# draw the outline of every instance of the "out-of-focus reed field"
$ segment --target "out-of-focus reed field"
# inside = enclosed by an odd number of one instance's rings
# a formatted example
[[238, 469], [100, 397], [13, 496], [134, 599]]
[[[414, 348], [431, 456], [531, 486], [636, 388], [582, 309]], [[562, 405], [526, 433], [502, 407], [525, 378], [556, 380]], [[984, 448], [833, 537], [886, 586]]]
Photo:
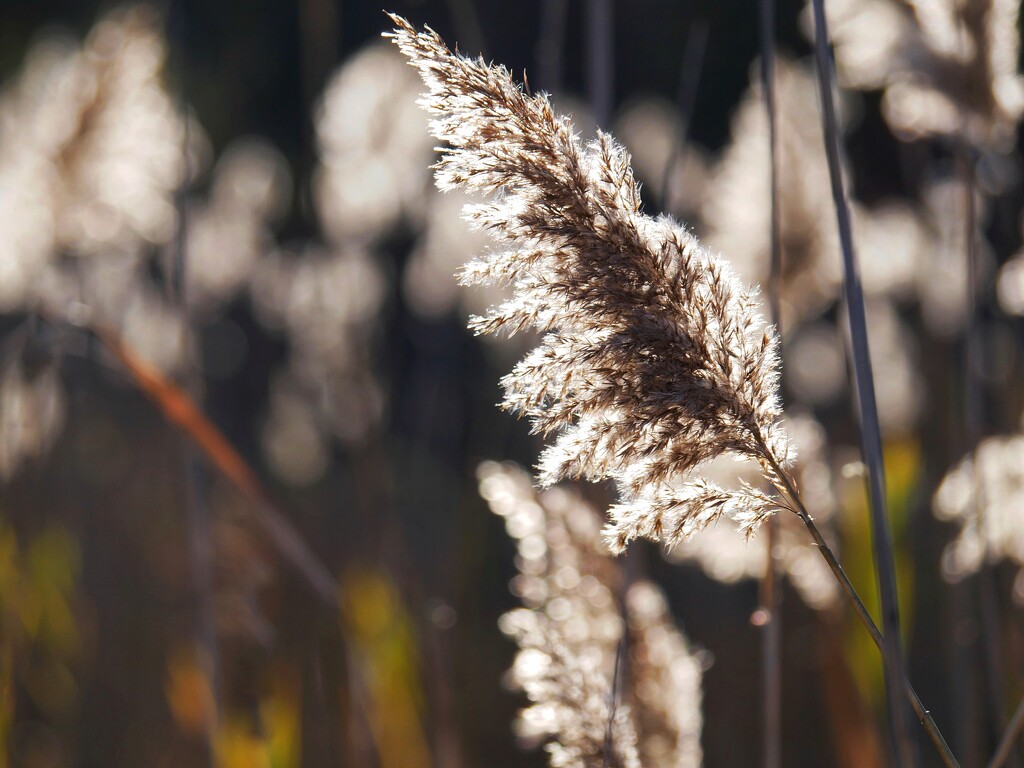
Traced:
[[[645, 470], [617, 468], [666, 427], [621, 437], [599, 457], [562, 459], [564, 473], [617, 480], [539, 488], [533, 476], [547, 441], [494, 405], [507, 396], [537, 419], [602, 376], [621, 384], [626, 375], [592, 361], [562, 369], [557, 337], [500, 383], [541, 336], [473, 335], [466, 322], [513, 296], [500, 285], [460, 287], [455, 274], [494, 245], [461, 216], [470, 193], [437, 191], [431, 166], [438, 159], [418, 73], [382, 34], [396, 24], [372, 4], [350, 2], [105, 4], [51, 0], [0, 6], [0, 767], [453, 768], [520, 766], [884, 766], [896, 764], [881, 656], [800, 518], [787, 508], [747, 538], [772, 508], [773, 467], [717, 454], [746, 453], [733, 437], [703, 432], [699, 488], [734, 487], [691, 515], [694, 495], [667, 504], [671, 530], [641, 525], [648, 498], [635, 473], [657, 475], [655, 448], [644, 451]], [[989, 765], [1024, 698], [1024, 181], [1018, 139], [1024, 106], [1017, 3], [1006, 0], [826, 0], [838, 79], [838, 125], [877, 396], [906, 673], [962, 766]], [[810, 1], [781, 1], [775, 13], [773, 94], [777, 176], [762, 77], [758, 2], [404, 0], [388, 9], [436, 30], [457, 51], [504, 64], [529, 93], [547, 92], [584, 143], [609, 130], [630, 154], [645, 214], [670, 214], [760, 294], [728, 307], [776, 313], [790, 474], [821, 533], [882, 627], [852, 359], [842, 252], [826, 157]], [[600, 534], [610, 509], [619, 539], [664, 538], [677, 546], [637, 540], [614, 559]], [[510, 301], [504, 323], [559, 315], [549, 304]], [[941, 764], [917, 723], [909, 722], [913, 765]], [[565, 413], [581, 452], [585, 401]], [[780, 653], [765, 653], [766, 623], [780, 633]], [[772, 271], [774, 198], [781, 269]], [[1019, 767], [1024, 745], [998, 758]], [[536, 289], [529, 266], [515, 278]]]

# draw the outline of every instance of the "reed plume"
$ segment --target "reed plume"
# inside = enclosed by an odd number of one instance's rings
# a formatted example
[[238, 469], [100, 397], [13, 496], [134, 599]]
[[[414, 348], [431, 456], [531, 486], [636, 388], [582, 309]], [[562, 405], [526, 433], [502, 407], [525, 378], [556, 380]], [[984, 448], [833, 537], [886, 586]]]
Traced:
[[641, 212], [640, 194], [624, 150], [605, 132], [584, 147], [567, 118], [555, 116], [546, 95], [531, 95], [514, 83], [507, 70], [452, 53], [433, 30], [417, 32], [406, 20], [392, 15], [396, 28], [391, 36], [421, 74], [430, 91], [420, 103], [434, 114], [432, 134], [450, 145], [435, 168], [438, 187], [490, 195], [490, 202], [466, 207], [466, 218], [495, 238], [500, 247], [465, 266], [462, 282], [509, 285], [514, 296], [471, 324], [480, 333], [540, 331], [543, 341], [504, 378], [504, 408], [531, 418], [536, 433], [558, 436], [541, 457], [540, 481], [547, 486], [563, 478], [615, 479], [624, 498], [612, 508], [606, 536], [615, 551], [641, 536], [676, 544], [726, 514], [751, 533], [780, 503], [749, 485], [731, 491], [689, 474], [717, 456], [732, 455], [755, 459], [771, 479], [788, 462], [791, 448], [778, 422], [776, 334], [758, 313], [756, 292], [741, 286], [726, 263], [703, 248], [692, 234], [670, 218], [652, 219]]
[[[960, 529], [958, 538], [947, 546], [943, 559], [943, 571], [948, 579], [957, 581], [980, 570], [985, 564], [1008, 560], [1019, 567], [1024, 566], [1024, 529], [1021, 525], [1021, 504], [1024, 500], [1024, 435], [1018, 434], [991, 437], [982, 441], [972, 453], [966, 456], [944, 477], [933, 498], [933, 512], [938, 519], [955, 523]], [[1014, 587], [1015, 600], [1024, 601], [1024, 571], [1018, 571]]]
[[[552, 766], [657, 766], [695, 768], [701, 764], [701, 696], [702, 660], [675, 625], [660, 589], [648, 581], [636, 581], [625, 589], [624, 605], [620, 608], [615, 597], [623, 592], [625, 581], [622, 571], [601, 539], [599, 514], [572, 490], [561, 486], [537, 493], [527, 472], [515, 465], [486, 462], [478, 468], [481, 494], [494, 512], [504, 518], [508, 532], [518, 542], [517, 575], [511, 587], [525, 605], [504, 615], [499, 625], [520, 647], [509, 677], [512, 684], [525, 692], [533, 703], [521, 713], [516, 729], [527, 742], [546, 741]], [[610, 746], [606, 737], [610, 712], [609, 693], [617, 669], [616, 648], [625, 637], [622, 703], [612, 709], [612, 737]]]

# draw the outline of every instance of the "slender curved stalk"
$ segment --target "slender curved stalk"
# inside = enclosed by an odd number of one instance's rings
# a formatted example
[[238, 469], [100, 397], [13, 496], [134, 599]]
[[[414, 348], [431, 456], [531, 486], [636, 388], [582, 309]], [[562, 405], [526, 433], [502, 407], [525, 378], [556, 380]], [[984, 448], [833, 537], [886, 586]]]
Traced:
[[763, 768], [781, 768], [782, 737], [782, 583], [778, 560], [774, 554], [778, 531], [778, 520], [772, 519], [766, 522], [768, 556], [760, 584], [760, 613], [764, 620], [761, 627], [762, 637], [762, 713], [763, 735]]
[[882, 445], [869, 349], [864, 300], [853, 242], [851, 221], [839, 158], [839, 136], [833, 93], [835, 78], [823, 0], [813, 0], [816, 57], [818, 65], [823, 119], [823, 131], [844, 266], [844, 287], [850, 330], [851, 353], [859, 408], [863, 459], [867, 466], [873, 547], [884, 631], [883, 652], [889, 721], [897, 766], [914, 765], [914, 753], [904, 710], [896, 693], [905, 674], [901, 647], [894, 553], [886, 508], [885, 478]]
[[[328, 607], [337, 610], [339, 586], [332, 573], [313, 551], [289, 521], [286, 514], [279, 509], [258, 477], [224, 435], [201, 411], [186, 392], [168, 380], [129, 349], [113, 331], [95, 326], [89, 328], [90, 332], [119, 361], [142, 394], [154, 403], [167, 421], [182, 431], [213, 466], [251, 503], [250, 513], [282, 557], [291, 565]], [[54, 317], [51, 312], [43, 317]]]
[[[762, 640], [762, 682], [763, 768], [782, 768], [782, 640], [783, 631], [781, 610], [782, 590], [780, 567], [775, 555], [778, 521], [771, 519], [768, 524], [766, 568], [761, 581], [761, 608], [765, 617]], [[774, 47], [776, 0], [760, 0], [761, 73], [762, 89], [768, 125], [769, 142], [771, 211], [770, 224], [771, 263], [767, 294], [771, 322], [776, 326], [781, 356], [782, 328], [781, 310], [782, 260], [779, 200], [779, 161], [776, 110]]]
[[675, 168], [687, 141], [708, 41], [708, 23], [704, 18], [699, 17], [691, 23], [686, 39], [676, 101], [677, 112], [680, 122], [680, 130], [673, 143], [671, 152], [663, 170], [660, 189], [661, 212], [670, 213], [672, 209], [672, 181]]
[[[211, 511], [208, 496], [209, 479], [207, 470], [191, 442], [183, 436], [178, 436], [178, 446], [184, 493], [184, 512], [190, 589], [194, 612], [194, 631], [200, 666], [212, 693], [212, 707], [204, 719], [202, 734], [205, 765], [216, 765], [216, 733], [222, 714], [221, 667], [215, 616], [213, 563], [214, 557]], [[189, 155], [189, 145], [191, 141], [189, 120], [185, 120], [180, 148], [186, 172], [174, 195], [177, 223], [171, 251], [171, 270], [168, 291], [169, 297], [180, 314], [185, 339], [191, 341], [196, 335], [187, 288], [188, 264], [188, 235], [189, 219], [186, 197], [192, 171]], [[179, 79], [176, 97], [178, 110], [187, 115], [187, 103], [183, 67], [185, 59], [182, 43], [188, 36], [188, 18], [184, 2], [172, 2], [169, 23], [170, 38], [175, 42], [174, 63]], [[185, 375], [185, 390], [195, 399], [200, 391], [200, 376], [194, 366], [189, 366]]]
[[986, 768], [1001, 768], [1011, 755], [1014, 746], [1024, 727], [1024, 698], [1018, 705], [1000, 741], [996, 751]]
[[[961, 138], [957, 143], [956, 159], [964, 196], [965, 220], [964, 224], [967, 316], [964, 334], [964, 387], [965, 455], [974, 455], [982, 435], [982, 392], [977, 372], [979, 367], [979, 342], [977, 300], [977, 238], [976, 181], [971, 149], [963, 129]], [[1005, 692], [1003, 687], [1006, 671], [1005, 657], [1000, 637], [1000, 619], [997, 601], [998, 592], [993, 564], [986, 556], [981, 563], [977, 581], [985, 678], [989, 710], [987, 723], [994, 736], [1007, 728], [1004, 712]], [[978, 483], [976, 462], [971, 462], [971, 512], [980, 522], [981, 529], [986, 531], [984, 488]], [[1004, 759], [1011, 768], [1018, 768], [1020, 763], [1010, 752]]]
[[[883, 636], [832, 550], [818, 529], [787, 472], [773, 458], [762, 440], [758, 438], [766, 461], [773, 471], [773, 480], [779, 493], [791, 503], [784, 506], [795, 512], [808, 530], [847, 599], [879, 650], [884, 652], [885, 645]], [[959, 768], [959, 764], [931, 716], [921, 701], [905, 674], [902, 679], [902, 688], [915, 716], [926, 732], [946, 768]]]
[[613, 728], [618, 702], [623, 659], [627, 636], [624, 623], [624, 632], [617, 645], [612, 676], [612, 685], [608, 697], [608, 709], [609, 713], [606, 728], [603, 763], [603, 768], [610, 768], [612, 755], [614, 750], [614, 737]]

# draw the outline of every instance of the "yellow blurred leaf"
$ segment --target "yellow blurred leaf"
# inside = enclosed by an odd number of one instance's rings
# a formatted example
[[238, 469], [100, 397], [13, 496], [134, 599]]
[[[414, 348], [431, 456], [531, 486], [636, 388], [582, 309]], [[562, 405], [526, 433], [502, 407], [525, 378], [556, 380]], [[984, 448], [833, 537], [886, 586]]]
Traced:
[[215, 720], [216, 714], [215, 698], [207, 670], [208, 665], [201, 662], [201, 656], [198, 651], [180, 650], [169, 658], [165, 688], [165, 694], [169, 708], [177, 724], [183, 731], [193, 734], [203, 734]]
[[[912, 556], [906, 544], [906, 528], [911, 515], [911, 506], [918, 487], [920, 475], [920, 447], [916, 441], [909, 439], [889, 440], [885, 446], [886, 491], [890, 523], [893, 535], [901, 626], [904, 637], [912, 630], [914, 585]], [[859, 479], [848, 484], [840, 501], [842, 508], [841, 523], [843, 543], [841, 559], [845, 570], [870, 612], [878, 622], [879, 607], [870, 520], [866, 491], [863, 480]], [[857, 621], [851, 618], [846, 633], [846, 654], [852, 673], [862, 694], [877, 708], [884, 705], [884, 678], [880, 656], [873, 642]]]
[[368, 717], [381, 768], [430, 768], [431, 757], [422, 723], [423, 694], [419, 671], [419, 661], [411, 620], [398, 592], [386, 574], [372, 571], [350, 573], [342, 582], [340, 600], [344, 627], [355, 652], [353, 656], [360, 665], [358, 672], [366, 685]]

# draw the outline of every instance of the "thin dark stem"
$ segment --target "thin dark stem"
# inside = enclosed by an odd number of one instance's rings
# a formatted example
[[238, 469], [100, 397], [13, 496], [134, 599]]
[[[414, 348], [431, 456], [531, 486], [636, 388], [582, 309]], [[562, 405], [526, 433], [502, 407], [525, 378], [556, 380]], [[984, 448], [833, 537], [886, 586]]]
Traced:
[[782, 583], [778, 560], [774, 554], [778, 532], [778, 521], [773, 518], [767, 522], [767, 554], [765, 571], [761, 578], [760, 601], [760, 613], [763, 618], [762, 630], [762, 703], [764, 768], [781, 768], [782, 740], [782, 644], [783, 629], [782, 616]]
[[[987, 723], [992, 742], [996, 741], [1007, 725], [1003, 710], [1005, 698], [1004, 682], [1006, 671], [1002, 645], [1000, 641], [1001, 625], [997, 596], [998, 592], [994, 569], [991, 563], [985, 561], [979, 570], [977, 585], [980, 606], [982, 646], [984, 659], [984, 676], [987, 682], [986, 690], [988, 698], [989, 719]], [[1011, 768], [1017, 768], [1020, 762], [1012, 754], [1007, 761]]]
[[606, 729], [604, 751], [603, 768], [610, 768], [614, 746], [614, 736], [613, 727], [618, 701], [622, 663], [627, 640], [626, 625], [624, 624], [623, 634], [617, 646], [612, 675], [612, 683], [608, 699], [608, 718]]
[[608, 126], [613, 106], [614, 86], [614, 69], [613, 7], [611, 0], [589, 0], [586, 9], [587, 60], [586, 64], [588, 97], [597, 125]]
[[[204, 749], [208, 764], [215, 765], [215, 741], [221, 706], [220, 665], [213, 591], [213, 537], [207, 493], [208, 475], [193, 445], [181, 435], [178, 439], [184, 479], [186, 537], [191, 589], [196, 611], [196, 640], [200, 665], [207, 678], [212, 693], [213, 707], [204, 726]], [[188, 210], [186, 196], [192, 173], [189, 148], [191, 141], [189, 122], [185, 119], [181, 148], [184, 172], [181, 183], [175, 194], [178, 225], [171, 251], [170, 298], [179, 311], [187, 347], [196, 339], [187, 292], [187, 264]], [[172, 38], [178, 42], [176, 60], [179, 77], [177, 97], [179, 112], [187, 116], [184, 69], [185, 54], [184, 45], [188, 31], [184, 3], [174, 2], [170, 19]], [[195, 397], [199, 389], [199, 375], [193, 366], [188, 366], [185, 376], [185, 387]]]
[[823, 0], [813, 0], [815, 32], [815, 46], [822, 106], [824, 138], [843, 257], [845, 278], [844, 285], [850, 334], [851, 352], [860, 414], [862, 454], [867, 467], [873, 544], [884, 631], [883, 653], [890, 729], [897, 767], [914, 765], [914, 753], [905, 710], [896, 692], [906, 675], [902, 658], [894, 553], [887, 513], [883, 450], [868, 342], [865, 306], [853, 242], [851, 221], [840, 163], [839, 133], [833, 94], [835, 80]]
[[537, 45], [537, 60], [539, 72], [539, 84], [542, 89], [559, 95], [562, 89], [562, 48], [565, 42], [565, 33], [568, 14], [568, 0], [545, 0], [543, 4], [540, 33]]
[[687, 140], [702, 70], [708, 37], [708, 22], [702, 18], [698, 18], [690, 25], [685, 45], [683, 61], [677, 95], [677, 111], [680, 121], [679, 133], [674, 139], [671, 152], [663, 172], [660, 194], [661, 210], [668, 214], [671, 210], [672, 181], [677, 162]]
[[[782, 638], [783, 630], [781, 609], [782, 589], [780, 570], [775, 553], [778, 523], [774, 518], [769, 521], [766, 567], [762, 580], [762, 594], [761, 605], [765, 619], [762, 642], [762, 699], [764, 768], [781, 768], [782, 762]], [[760, 0], [761, 69], [762, 89], [768, 122], [769, 138], [771, 209], [770, 233], [771, 251], [770, 277], [767, 291], [771, 322], [775, 324], [780, 341], [782, 336], [780, 305], [782, 254], [781, 250], [778, 169], [778, 152], [774, 64], [775, 0]]]
[[761, 0], [761, 34], [762, 40], [761, 53], [762, 61], [761, 72], [769, 134], [771, 209], [771, 260], [768, 290], [768, 297], [771, 320], [775, 325], [780, 341], [782, 337], [781, 315], [782, 262], [779, 179], [779, 153], [777, 132], [774, 47], [774, 24], [775, 0]]
[[[965, 136], [957, 143], [957, 165], [963, 188], [965, 212], [965, 253], [967, 318], [964, 336], [964, 382], [966, 455], [975, 454], [982, 432], [981, 396], [978, 378], [978, 349], [976, 245], [977, 212], [975, 202], [975, 177], [971, 149]], [[984, 557], [980, 566], [977, 583], [981, 621], [981, 635], [984, 652], [985, 676], [989, 715], [987, 723], [994, 739], [1007, 728], [1003, 713], [1005, 664], [1002, 646], [995, 574], [989, 559]], [[976, 461], [970, 464], [972, 490], [970, 504], [982, 530], [986, 528], [984, 490], [978, 483]], [[1019, 761], [1011, 754], [1006, 759], [1011, 768], [1017, 768]]]
[[[950, 698], [952, 705], [953, 738], [959, 754], [965, 757], [981, 754], [984, 750], [979, 748], [978, 719], [976, 715], [976, 639], [974, 632], [961, 631], [952, 633], [951, 681]], [[952, 585], [950, 616], [953, 627], [966, 627], [974, 625], [973, 606], [973, 584], [969, 579]]]
[[1018, 705], [1000, 741], [996, 751], [992, 759], [988, 764], [987, 768], [1001, 768], [1012, 754], [1012, 750], [1024, 727], [1024, 698]]
[[[188, 394], [165, 379], [124, 345], [114, 333], [98, 327], [90, 327], [92, 334], [124, 367], [141, 392], [152, 401], [170, 423], [183, 431], [202, 454], [250, 503], [249, 511], [282, 557], [287, 561], [329, 608], [338, 611], [339, 586], [331, 572], [314, 553], [289, 521], [285, 512], [278, 507], [255, 473], [225, 437], [199, 409]], [[54, 314], [37, 307], [44, 318], [53, 321]]]
[[[807, 529], [837, 581], [848, 602], [880, 651], [884, 651], [884, 638], [832, 550], [820, 532], [806, 508], [793, 482], [759, 437], [755, 437], [764, 458], [772, 470], [772, 481], [778, 491], [790, 503], [783, 506], [796, 514]], [[908, 678], [904, 676], [901, 682], [901, 687], [917, 719], [928, 735], [946, 768], [959, 768], [959, 764], [928, 711], [924, 707]]]

